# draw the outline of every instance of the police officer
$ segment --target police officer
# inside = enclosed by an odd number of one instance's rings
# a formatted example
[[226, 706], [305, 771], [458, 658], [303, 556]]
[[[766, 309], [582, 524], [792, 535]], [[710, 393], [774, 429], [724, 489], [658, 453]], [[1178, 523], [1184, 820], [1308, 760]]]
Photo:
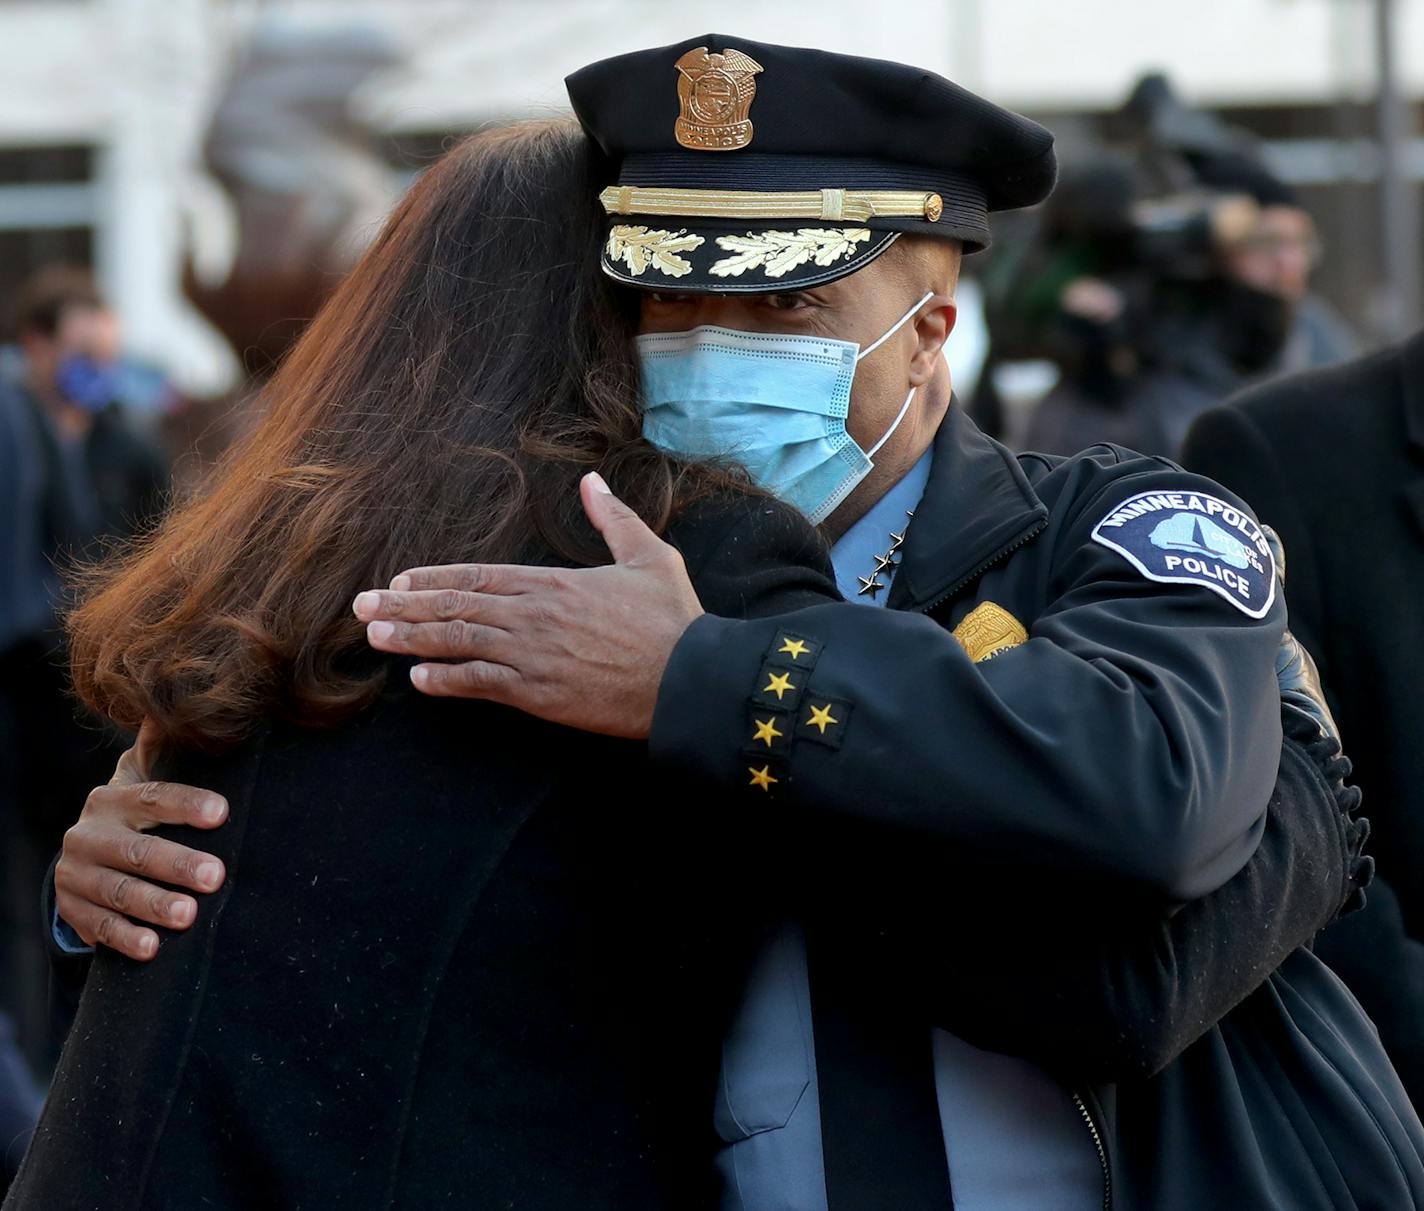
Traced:
[[[684, 594], [620, 593], [607, 575], [548, 580], [513, 569], [473, 568], [411, 574], [416, 598], [382, 599], [372, 637], [377, 646], [465, 661], [416, 669], [422, 689], [492, 698], [592, 730], [648, 738], [655, 757], [740, 794], [876, 833], [904, 832], [1096, 899], [1105, 884], [1178, 902], [1205, 895], [1238, 872], [1258, 844], [1281, 743], [1273, 663], [1284, 620], [1270, 547], [1246, 505], [1214, 484], [1165, 462], [1102, 446], [1070, 460], [1010, 456], [953, 409], [939, 355], [952, 327], [959, 256], [987, 244], [987, 211], [1041, 201], [1055, 175], [1051, 135], [929, 74], [909, 67], [713, 36], [596, 63], [569, 80], [575, 112], [621, 168], [600, 199], [610, 217], [604, 271], [642, 291], [645, 436], [685, 457], [734, 456], [759, 484], [823, 523], [848, 601], [761, 623], [702, 616]], [[1328, 1206], [1342, 1187], [1366, 1205], [1411, 1205], [1424, 1199], [1424, 1136], [1363, 1018], [1345, 1011], [1334, 979], [1303, 951], [1286, 980], [1313, 1008], [1290, 1020], [1305, 1033], [1324, 1005], [1338, 1012], [1389, 1121], [1389, 1146], [1375, 1149], [1365, 1101], [1324, 1084], [1304, 1053], [1188, 1063], [1235, 1038], [1225, 1026], [1156, 1088], [1069, 1091], [1037, 1067], [935, 1032], [933, 1089], [956, 1206], [1077, 1208], [1101, 1205], [1116, 1184], [1127, 1205], [1202, 1206], [1229, 1192], [1233, 1205], [1269, 1205], [1276, 1178], [1317, 1164], [1300, 1144], [1254, 1138], [1279, 1111], [1263, 1099], [1222, 1129], [1237, 1087], [1285, 1070], [1291, 1096], [1322, 1122], [1339, 1111], [1353, 1124], [1330, 1148], [1350, 1178], [1290, 1204]], [[837, 970], [833, 945], [788, 931], [751, 994], [744, 1022], [771, 1054], [811, 1003], [820, 1096], [777, 1106], [730, 1089], [719, 1118], [745, 1206], [822, 1206], [814, 1181], [774, 1188], [823, 1160], [830, 1206], [867, 1207], [902, 1180], [904, 1167], [872, 1149], [874, 1105], [840, 1106], [824, 1061], [834, 1039], [839, 1083], [865, 1071], [913, 1071], [898, 1045], [861, 1047], [868, 1026], [903, 1034]], [[452, 651], [448, 627], [419, 628], [420, 590], [462, 591], [466, 638]], [[641, 576], [651, 539], [626, 517], [608, 537], [618, 564]], [[1181, 1122], [1154, 1099], [1171, 1088], [1196, 1112]], [[1211, 1140], [1211, 1163], [1182, 1151], [1185, 1139]], [[916, 1105], [912, 1074], [900, 1108]], [[904, 1115], [891, 1132], [915, 1133]]]
[[[1247, 506], [1212, 482], [1108, 446], [1065, 461], [1013, 455], [977, 432], [953, 405], [940, 351], [952, 328], [959, 257], [986, 244], [988, 211], [1040, 201], [1055, 176], [1050, 134], [922, 70], [711, 35], [594, 64], [568, 81], [578, 116], [619, 168], [599, 200], [609, 215], [604, 270], [640, 293], [647, 438], [684, 457], [734, 457], [758, 484], [823, 524], [846, 601], [766, 621], [732, 622], [704, 614], [677, 559], [591, 475], [583, 497], [616, 562], [573, 573], [502, 567], [419, 568], [357, 601], [375, 647], [444, 660], [412, 671], [423, 691], [498, 700], [564, 724], [648, 741], [654, 757], [755, 804], [804, 835], [807, 863], [830, 862], [896, 911], [787, 921], [754, 973], [728, 1051], [719, 1126], [726, 1206], [817, 1209], [1178, 1207], [1274, 1205], [1284, 1189], [1296, 1207], [1424, 1205], [1424, 1135], [1368, 1025], [1326, 970], [1302, 949], [1234, 1014], [1205, 1013], [1189, 1032], [1207, 1036], [1154, 1080], [1073, 1080], [1066, 1046], [1050, 1071], [1030, 1060], [1038, 1041], [1009, 1024], [974, 1019], [973, 981], [1011, 977], [1015, 959], [1054, 966], [1054, 948], [1115, 937], [1121, 917], [1168, 919], [1168, 906], [1237, 887], [1262, 836], [1283, 742], [1274, 665], [1284, 623], [1270, 545]], [[1049, 942], [1030, 958], [944, 948], [914, 927], [912, 905], [962, 895], [964, 912], [1022, 913]], [[1193, 960], [1167, 979], [1191, 1005], [1215, 950], [1250, 944], [1263, 920], [1229, 910]], [[959, 1016], [941, 1014], [947, 985], [958, 990]]]

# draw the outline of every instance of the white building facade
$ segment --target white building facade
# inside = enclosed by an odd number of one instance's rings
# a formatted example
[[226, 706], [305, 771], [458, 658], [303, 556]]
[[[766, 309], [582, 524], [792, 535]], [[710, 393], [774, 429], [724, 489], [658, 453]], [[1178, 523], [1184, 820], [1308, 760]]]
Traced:
[[[487, 121], [563, 109], [562, 76], [592, 59], [713, 31], [919, 63], [1014, 108], [1032, 112], [1086, 112], [1114, 108], [1144, 69], [1166, 69], [1188, 100], [1213, 107], [1320, 106], [1367, 101], [1376, 87], [1371, 0], [899, 0], [893, 7], [827, 0], [146, 0], [0, 0], [0, 254], [18, 258], [25, 239], [66, 232], [88, 253], [125, 321], [132, 351], [161, 361], [187, 390], [206, 393], [228, 386], [237, 372], [231, 352], [184, 301], [178, 284], [185, 256], [216, 266], [228, 252], [220, 196], [200, 170], [199, 143], [216, 96], [257, 22], [276, 20], [301, 28], [363, 22], [385, 32], [400, 54], [401, 64], [372, 78], [351, 97], [353, 112], [387, 133], [467, 130]], [[1405, 95], [1424, 99], [1424, 0], [1398, 0], [1395, 46]], [[1293, 163], [1298, 176], [1372, 172], [1368, 155], [1339, 166], [1340, 146], [1300, 147]], [[46, 149], [82, 150], [86, 169], [55, 180], [33, 179]], [[1416, 137], [1405, 169], [1424, 180], [1424, 151]], [[0, 284], [13, 281], [0, 263]]]

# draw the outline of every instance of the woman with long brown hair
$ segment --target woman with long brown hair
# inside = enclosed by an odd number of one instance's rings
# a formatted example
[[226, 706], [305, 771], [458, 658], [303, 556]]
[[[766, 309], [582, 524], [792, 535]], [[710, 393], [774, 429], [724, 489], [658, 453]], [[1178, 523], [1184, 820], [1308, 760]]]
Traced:
[[99, 952], [43, 1119], [8, 1207], [396, 1207], [645, 1208], [698, 1205], [712, 1179], [710, 1119], [721, 1037], [756, 919], [743, 904], [734, 930], [718, 904], [732, 810], [658, 785], [639, 746], [574, 733], [492, 705], [435, 703], [411, 690], [407, 662], [372, 653], [350, 607], [356, 592], [415, 564], [460, 560], [598, 563], [608, 556], [579, 507], [578, 480], [594, 469], [641, 515], [680, 544], [706, 609], [736, 614], [835, 595], [823, 550], [808, 524], [727, 472], [675, 464], [642, 440], [631, 306], [599, 272], [598, 161], [575, 125], [551, 121], [496, 130], [463, 142], [420, 179], [269, 386], [262, 423], [219, 469], [208, 490], [120, 560], [97, 569], [70, 624], [75, 684], [88, 704], [129, 728], [146, 721], [164, 751], [163, 776], [221, 791], [233, 811], [215, 846], [229, 876], [188, 933], [169, 933], [150, 966]]

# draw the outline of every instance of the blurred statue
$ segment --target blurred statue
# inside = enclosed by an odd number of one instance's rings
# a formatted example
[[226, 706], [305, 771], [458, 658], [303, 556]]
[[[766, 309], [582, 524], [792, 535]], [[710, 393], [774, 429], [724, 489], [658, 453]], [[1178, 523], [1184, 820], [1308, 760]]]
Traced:
[[[243, 393], [250, 397], [311, 319], [336, 283], [353, 265], [400, 192], [399, 177], [381, 154], [379, 136], [353, 116], [349, 102], [356, 88], [374, 73], [400, 62], [384, 35], [360, 24], [311, 30], [276, 18], [263, 23], [252, 37], [216, 107], [204, 144], [204, 163], [230, 202], [237, 232], [231, 262], [215, 273], [190, 257], [184, 280], [185, 293], [228, 340], [254, 381]], [[216, 426], [212, 404], [184, 417], [189, 436], [200, 435], [199, 462], [207, 462], [247, 423], [251, 409], [225, 407]]]

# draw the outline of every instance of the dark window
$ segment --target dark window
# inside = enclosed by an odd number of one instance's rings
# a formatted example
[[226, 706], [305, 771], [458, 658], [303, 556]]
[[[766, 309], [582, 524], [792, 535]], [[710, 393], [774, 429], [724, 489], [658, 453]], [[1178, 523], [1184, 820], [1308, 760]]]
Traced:
[[[85, 220], [88, 206], [77, 187], [87, 186], [92, 181], [94, 148], [83, 145], [0, 147], [0, 341], [10, 337], [10, 302], [19, 284], [38, 268], [58, 262], [91, 267], [93, 260], [94, 230]], [[66, 207], [64, 216], [45, 215], [34, 194], [49, 187], [80, 194], [82, 205]], [[7, 191], [14, 206], [6, 207]]]
[[92, 179], [93, 148], [85, 145], [62, 145], [0, 148], [0, 186], [8, 184], [58, 183], [84, 183]]
[[13, 338], [9, 303], [19, 285], [34, 271], [46, 265], [60, 263], [84, 266], [92, 266], [93, 250], [93, 233], [90, 227], [77, 228], [31, 229], [0, 229], [0, 342]]

